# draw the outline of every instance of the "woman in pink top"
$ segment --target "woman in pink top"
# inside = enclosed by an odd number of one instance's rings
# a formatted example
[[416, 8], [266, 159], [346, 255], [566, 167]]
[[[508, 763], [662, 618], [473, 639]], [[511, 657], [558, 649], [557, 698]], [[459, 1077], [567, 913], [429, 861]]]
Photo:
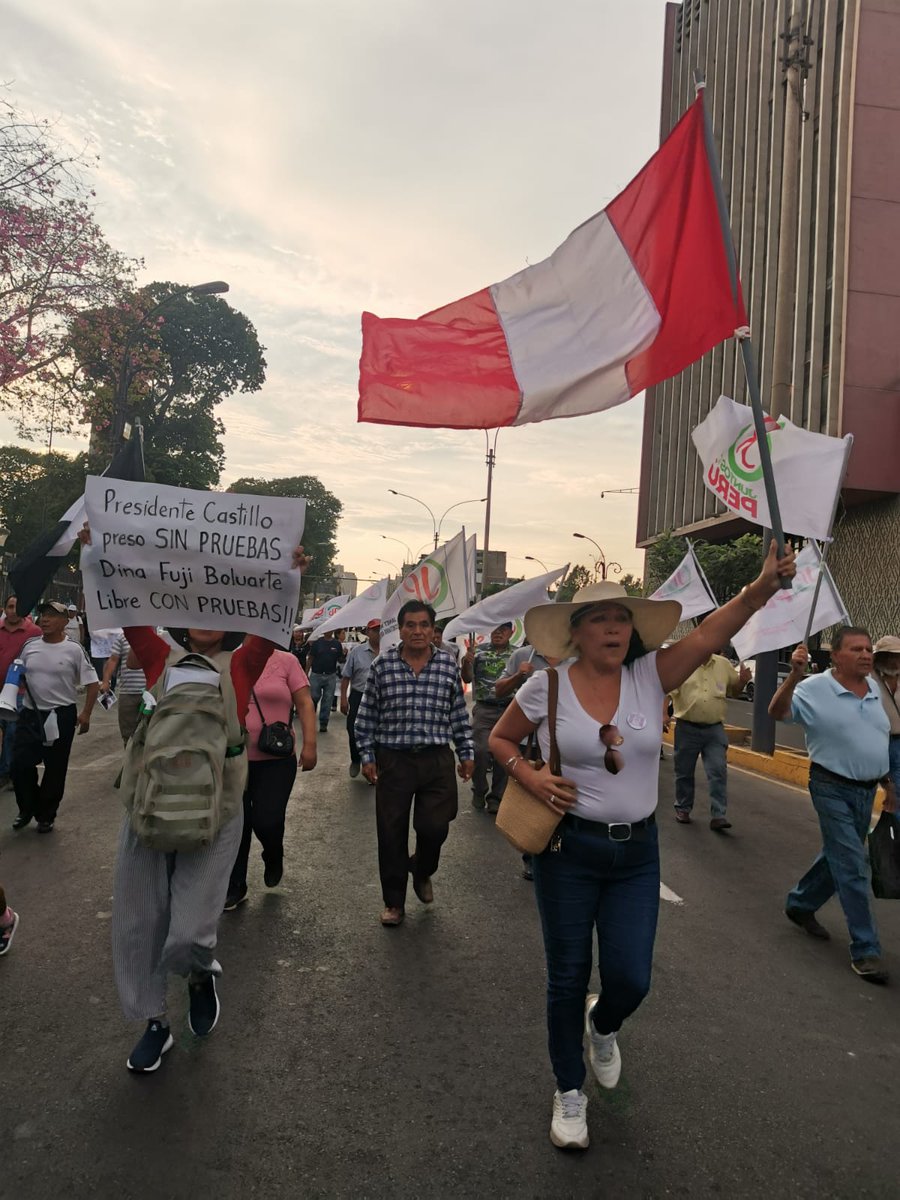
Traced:
[[247, 899], [247, 871], [251, 841], [254, 833], [262, 845], [265, 886], [274, 888], [281, 880], [283, 872], [283, 839], [287, 804], [297, 773], [297, 756], [277, 757], [260, 752], [258, 745], [262, 724], [292, 723], [292, 710], [296, 710], [303, 740], [299, 760], [303, 771], [313, 770], [317, 761], [315, 716], [307, 676], [293, 655], [285, 651], [277, 650], [272, 652], [251, 693], [246, 722], [248, 733], [248, 780], [243, 799], [244, 813], [243, 835], [231, 874], [224, 910], [231, 911]]

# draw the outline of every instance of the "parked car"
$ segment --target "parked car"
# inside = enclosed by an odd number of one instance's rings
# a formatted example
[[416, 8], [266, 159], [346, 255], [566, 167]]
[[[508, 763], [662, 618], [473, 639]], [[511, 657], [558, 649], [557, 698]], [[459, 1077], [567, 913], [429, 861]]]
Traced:
[[[755, 676], [756, 664], [755, 657], [745, 660], [744, 665], [750, 669], [751, 673], [751, 679], [747, 684], [742, 695], [752, 702], [755, 692]], [[780, 686], [787, 678], [790, 673], [790, 664], [778, 663], [777, 686]], [[813, 673], [818, 669], [812, 664], [810, 673]]]

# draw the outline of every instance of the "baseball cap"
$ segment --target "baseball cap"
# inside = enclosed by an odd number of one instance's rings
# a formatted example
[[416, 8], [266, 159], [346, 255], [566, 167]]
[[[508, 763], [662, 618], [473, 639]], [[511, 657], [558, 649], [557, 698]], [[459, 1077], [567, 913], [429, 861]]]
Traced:
[[66, 610], [69, 612], [77, 612], [77, 605], [71, 603], [66, 606]]
[[873, 650], [874, 654], [883, 653], [900, 654], [900, 637], [888, 635], [881, 638], [874, 644]]
[[381, 623], [380, 619], [371, 619], [365, 626], [366, 630], [368, 630], [381, 627]]
[[58, 615], [68, 616], [66, 606], [59, 601], [43, 601], [37, 606], [39, 613], [49, 610]]

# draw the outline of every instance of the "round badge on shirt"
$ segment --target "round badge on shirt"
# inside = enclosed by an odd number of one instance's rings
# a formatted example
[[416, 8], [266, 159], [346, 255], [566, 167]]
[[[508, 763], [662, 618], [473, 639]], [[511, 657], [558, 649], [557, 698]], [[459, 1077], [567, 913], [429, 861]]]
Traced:
[[647, 720], [643, 713], [637, 712], [627, 714], [626, 722], [629, 727], [637, 731], [642, 730], [647, 727]]

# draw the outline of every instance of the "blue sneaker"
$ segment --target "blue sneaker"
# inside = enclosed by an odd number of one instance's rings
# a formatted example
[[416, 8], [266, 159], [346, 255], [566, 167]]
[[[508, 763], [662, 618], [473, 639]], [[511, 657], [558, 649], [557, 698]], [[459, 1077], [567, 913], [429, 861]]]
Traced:
[[189, 1005], [188, 1022], [191, 1030], [197, 1037], [205, 1037], [214, 1029], [219, 1017], [220, 1006], [216, 991], [215, 976], [209, 973], [201, 982], [189, 982]]
[[153, 1072], [159, 1068], [163, 1055], [173, 1046], [174, 1042], [169, 1026], [157, 1020], [150, 1020], [145, 1032], [132, 1051], [127, 1061], [127, 1068], [133, 1072], [142, 1073]]

